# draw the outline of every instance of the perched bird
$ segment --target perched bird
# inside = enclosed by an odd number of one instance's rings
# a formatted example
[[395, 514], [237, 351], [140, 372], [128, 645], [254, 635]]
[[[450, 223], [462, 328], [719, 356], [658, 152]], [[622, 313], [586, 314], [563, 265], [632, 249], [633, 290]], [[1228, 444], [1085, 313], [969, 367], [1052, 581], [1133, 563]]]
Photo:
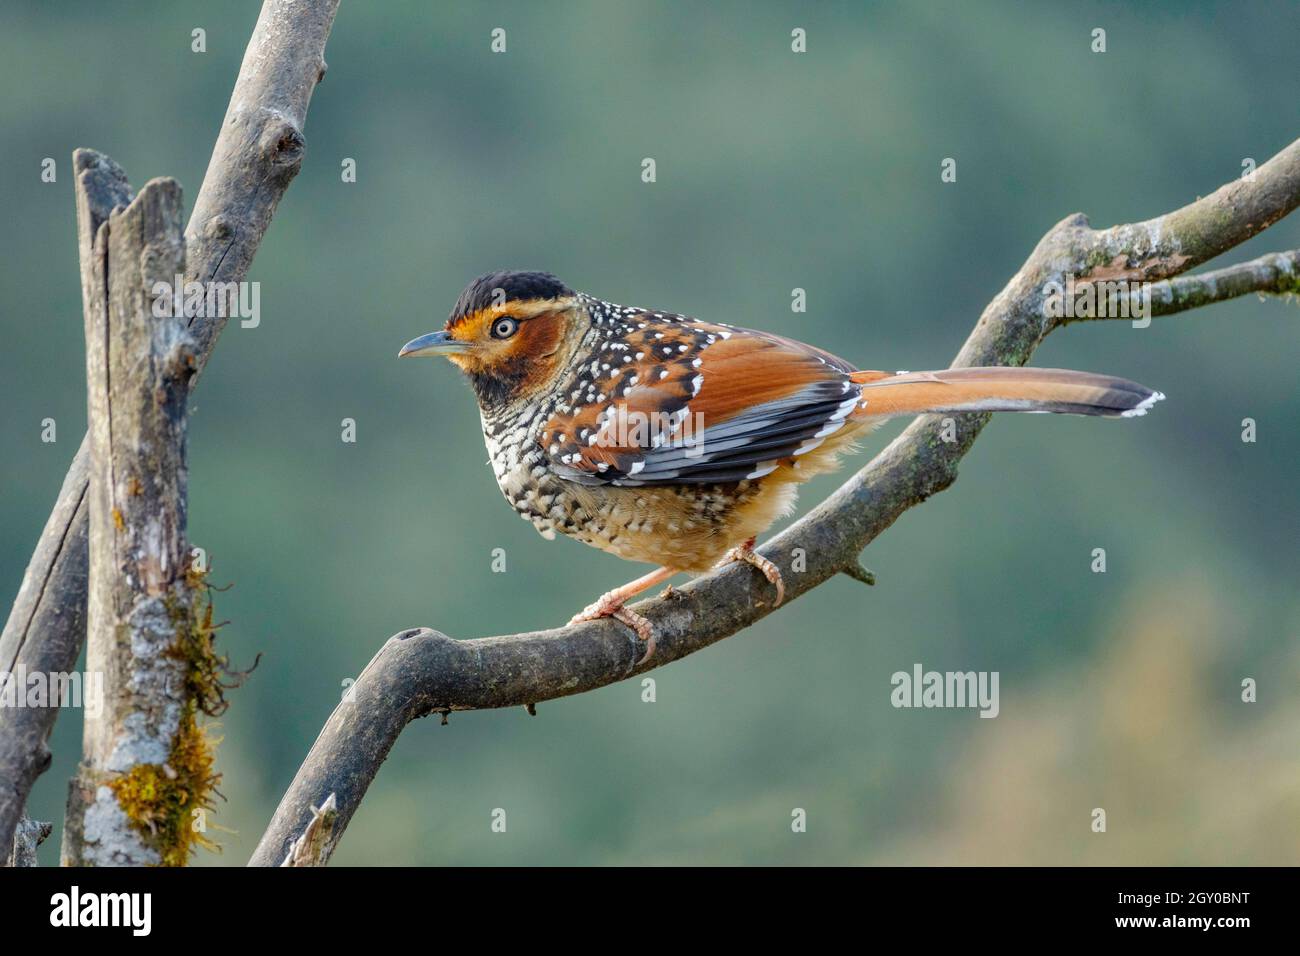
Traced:
[[446, 356], [466, 374], [477, 396], [484, 436], [498, 485], [509, 504], [547, 539], [559, 532], [626, 559], [660, 565], [659, 569], [605, 594], [569, 623], [611, 616], [632, 628], [647, 645], [643, 661], [654, 652], [651, 622], [624, 606], [630, 598], [679, 572], [700, 572], [733, 560], [751, 563], [773, 583], [777, 605], [784, 595], [780, 569], [752, 550], [757, 535], [793, 509], [798, 484], [835, 467], [857, 438], [890, 417], [936, 412], [1048, 412], [1115, 417], [1141, 416], [1164, 395], [1128, 380], [1077, 371], [1012, 367], [987, 367], [899, 373], [861, 370], [829, 353], [782, 336], [655, 310], [619, 306], [571, 289], [549, 273], [504, 271], [483, 275], [463, 290], [444, 328], [403, 345], [399, 356]]

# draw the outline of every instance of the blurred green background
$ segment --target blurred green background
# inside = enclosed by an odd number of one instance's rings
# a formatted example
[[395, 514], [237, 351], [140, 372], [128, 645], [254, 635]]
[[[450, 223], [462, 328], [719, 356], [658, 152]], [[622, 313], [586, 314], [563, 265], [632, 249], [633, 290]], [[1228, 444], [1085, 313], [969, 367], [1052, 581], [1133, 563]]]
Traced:
[[[463, 639], [558, 624], [601, 592], [645, 571], [568, 540], [546, 542], [506, 507], [489, 473], [472, 395], [451, 366], [394, 360], [403, 341], [439, 326], [464, 283], [491, 268], [543, 268], [603, 298], [792, 334], [873, 369], [946, 365], [978, 316], [1051, 225], [1078, 209], [1099, 226], [1157, 215], [1211, 191], [1299, 137], [1296, 49], [1300, 12], [1292, 3], [1028, 4], [343, 3], [307, 122], [307, 161], [281, 205], [249, 277], [261, 283], [261, 327], [229, 326], [193, 400], [190, 536], [214, 557], [223, 644], [237, 666], [264, 659], [220, 723], [222, 855], [200, 854], [199, 864], [243, 864], [340, 691], [392, 632], [423, 624]], [[420, 721], [404, 733], [334, 857], [347, 864], [978, 863], [1300, 863], [1300, 603], [1296, 596], [1297, 304], [1252, 297], [1133, 329], [1126, 321], [1071, 327], [1051, 337], [1034, 362], [1121, 374], [1166, 391], [1169, 401], [1136, 422], [1004, 415], [984, 432], [952, 489], [906, 515], [863, 555], [879, 586], [837, 580], [724, 643], [656, 672], [656, 704], [633, 681], [539, 707]], [[12, 596], [85, 426], [83, 348], [70, 152], [80, 145], [107, 151], [135, 183], [170, 174], [196, 196], [259, 3], [7, 3], [0, 15], [0, 331], [0, 592]], [[892, 709], [889, 676], [918, 662], [931, 669], [1001, 671], [1001, 715]], [[67, 712], [54, 733], [55, 764], [34, 789], [32, 816], [58, 820], [79, 749], [79, 713]], [[1230, 255], [1233, 261], [1300, 244], [1295, 216]], [[837, 486], [833, 476], [805, 488], [804, 508]], [[1240, 702], [1241, 678], [1259, 680], [1259, 702]], [[790, 313], [791, 288], [807, 289], [808, 313]], [[1107, 809], [1108, 833], [1090, 833], [1091, 808]], [[790, 52], [791, 28], [807, 29], [807, 54]], [[940, 183], [942, 158], [958, 159], [957, 183]], [[492, 28], [506, 28], [508, 53], [489, 52]], [[792, 808], [808, 810], [808, 833], [791, 834]], [[40, 182], [41, 158], [58, 160], [57, 183]], [[58, 420], [58, 443], [40, 443], [44, 417]], [[358, 443], [340, 442], [342, 418], [358, 421]], [[491, 574], [491, 549], [506, 549], [508, 573]], [[642, 157], [656, 158], [658, 182], [640, 182]], [[495, 807], [508, 810], [507, 835], [488, 828]], [[1092, 28], [1107, 29], [1107, 53], [1090, 52]], [[1095, 547], [1107, 549], [1108, 573], [1090, 573]], [[1258, 421], [1258, 442], [1240, 441], [1242, 418]], [[208, 53], [190, 52], [193, 28], [206, 29]], [[345, 157], [357, 160], [357, 182], [340, 181]], [[879, 448], [906, 423], [894, 422], [869, 447]]]

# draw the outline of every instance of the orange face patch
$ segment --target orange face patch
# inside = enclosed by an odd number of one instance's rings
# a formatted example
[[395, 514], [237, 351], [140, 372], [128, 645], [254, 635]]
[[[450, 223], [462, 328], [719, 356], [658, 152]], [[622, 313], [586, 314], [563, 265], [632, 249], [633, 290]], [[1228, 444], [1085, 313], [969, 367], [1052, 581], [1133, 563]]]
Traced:
[[496, 380], [513, 392], [524, 392], [546, 385], [555, 363], [560, 359], [573, 314], [565, 300], [510, 301], [477, 311], [447, 324], [446, 331], [455, 339], [473, 346], [468, 350], [447, 357], [472, 377]]

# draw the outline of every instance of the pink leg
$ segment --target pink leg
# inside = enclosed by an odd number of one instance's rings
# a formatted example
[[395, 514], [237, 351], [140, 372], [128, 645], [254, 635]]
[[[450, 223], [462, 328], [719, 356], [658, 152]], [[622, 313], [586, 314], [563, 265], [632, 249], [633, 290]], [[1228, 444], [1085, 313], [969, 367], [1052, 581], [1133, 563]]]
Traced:
[[568, 623], [573, 624], [605, 617], [612, 617], [630, 627], [647, 646], [644, 656], [638, 661], [638, 665], [650, 659], [655, 649], [653, 626], [646, 618], [624, 607], [625, 603], [635, 596], [676, 574], [674, 569], [662, 567], [603, 595], [599, 599], [574, 616]]

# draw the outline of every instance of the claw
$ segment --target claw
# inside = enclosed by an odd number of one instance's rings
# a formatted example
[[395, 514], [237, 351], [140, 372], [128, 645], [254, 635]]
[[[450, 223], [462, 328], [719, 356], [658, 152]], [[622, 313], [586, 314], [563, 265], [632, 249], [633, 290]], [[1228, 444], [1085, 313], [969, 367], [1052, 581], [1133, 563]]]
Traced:
[[666, 579], [674, 573], [671, 569], [662, 568], [628, 584], [605, 594], [570, 619], [569, 625], [611, 616], [632, 629], [640, 640], [646, 643], [645, 654], [637, 661], [636, 666], [643, 664], [653, 656], [656, 646], [653, 626], [648, 619], [624, 606], [629, 598]]
[[757, 568], [776, 589], [776, 599], [773, 607], [780, 606], [784, 598], [784, 586], [782, 574], [779, 568], [775, 563], [753, 551], [754, 538], [744, 544], [729, 549], [719, 563], [719, 567], [735, 561], [747, 563]]
[[625, 607], [620, 607], [612, 613], [613, 617], [633, 629], [637, 635], [646, 645], [645, 653], [637, 662], [637, 666], [646, 663], [653, 655], [656, 648], [656, 642], [653, 626], [648, 619]]

